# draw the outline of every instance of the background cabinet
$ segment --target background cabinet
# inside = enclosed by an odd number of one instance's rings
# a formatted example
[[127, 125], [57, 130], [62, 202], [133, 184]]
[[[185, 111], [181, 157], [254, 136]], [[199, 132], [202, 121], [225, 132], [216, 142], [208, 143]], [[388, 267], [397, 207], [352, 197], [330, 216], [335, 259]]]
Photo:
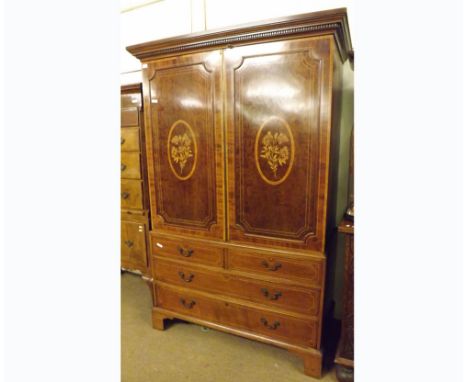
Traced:
[[148, 255], [149, 243], [149, 203], [147, 194], [145, 142], [143, 116], [141, 84], [126, 85], [121, 88], [121, 216], [121, 268], [138, 271], [145, 275], [149, 273]]
[[340, 224], [338, 228], [339, 232], [345, 235], [345, 248], [344, 283], [343, 314], [340, 339], [335, 360], [336, 366], [336, 373], [337, 377], [340, 382], [350, 382], [354, 381], [354, 222], [345, 217]]
[[148, 137], [147, 148], [152, 227], [151, 236], [151, 258], [154, 296], [153, 321], [154, 328], [163, 329], [165, 319], [179, 318], [283, 347], [303, 356], [306, 375], [319, 376], [321, 372], [323, 316], [327, 310], [324, 287], [326, 262], [326, 243], [334, 225], [337, 201], [337, 174], [343, 64], [351, 47], [345, 9], [310, 14], [227, 30], [152, 42], [127, 48], [146, 65], [143, 84]]

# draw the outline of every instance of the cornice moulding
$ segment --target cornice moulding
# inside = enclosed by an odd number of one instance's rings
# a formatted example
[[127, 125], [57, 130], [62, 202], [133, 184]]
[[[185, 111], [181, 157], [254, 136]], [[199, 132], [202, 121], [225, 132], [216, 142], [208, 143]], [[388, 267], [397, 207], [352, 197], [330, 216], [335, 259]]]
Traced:
[[147, 62], [159, 57], [172, 56], [188, 52], [193, 52], [199, 50], [212, 50], [232, 47], [264, 41], [274, 41], [281, 38], [321, 35], [333, 35], [342, 61], [346, 61], [353, 50], [350, 35], [346, 7], [337, 9], [328, 10], [273, 19], [231, 27], [168, 38], [130, 46], [126, 48], [129, 52], [143, 62]]

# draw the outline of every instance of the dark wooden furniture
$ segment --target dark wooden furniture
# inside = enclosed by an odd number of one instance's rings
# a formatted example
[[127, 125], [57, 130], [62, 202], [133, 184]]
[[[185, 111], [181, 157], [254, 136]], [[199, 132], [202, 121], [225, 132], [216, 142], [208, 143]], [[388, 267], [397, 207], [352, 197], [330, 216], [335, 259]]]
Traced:
[[317, 377], [321, 374], [321, 350], [327, 237], [333, 232], [336, 201], [336, 176], [338, 156], [342, 64], [347, 60], [351, 45], [345, 8], [273, 20], [258, 24], [155, 41], [126, 48], [142, 61], [151, 217], [151, 257], [154, 292], [153, 324], [156, 329], [164, 329], [164, 320], [178, 318], [289, 349], [304, 358], [305, 374]]
[[149, 275], [149, 201], [147, 189], [147, 177], [143, 111], [141, 84], [121, 86], [121, 220], [121, 268], [130, 270], [138, 271], [145, 275]]
[[344, 273], [343, 304], [343, 314], [341, 332], [338, 348], [335, 360], [336, 366], [336, 373], [337, 377], [340, 382], [350, 382], [354, 381], [354, 225], [353, 220], [344, 218], [338, 228], [338, 232], [345, 234], [345, 250]]

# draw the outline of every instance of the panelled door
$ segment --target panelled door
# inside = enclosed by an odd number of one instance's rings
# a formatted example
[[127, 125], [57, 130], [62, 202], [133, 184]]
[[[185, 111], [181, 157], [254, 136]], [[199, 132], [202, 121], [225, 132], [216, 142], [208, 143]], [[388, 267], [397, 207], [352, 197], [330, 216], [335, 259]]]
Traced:
[[244, 46], [225, 50], [227, 139], [228, 143], [228, 200], [229, 240], [237, 242], [247, 242], [265, 245], [322, 251], [324, 242], [327, 187], [328, 158], [330, 135], [330, 115], [333, 45], [332, 37], [317, 37]]
[[145, 75], [145, 101], [149, 106], [146, 110], [146, 121], [149, 125], [148, 132], [148, 165], [152, 223], [155, 231], [179, 234], [185, 234], [224, 239], [224, 173], [222, 104], [221, 85], [221, 51], [191, 54], [157, 60], [148, 64]]

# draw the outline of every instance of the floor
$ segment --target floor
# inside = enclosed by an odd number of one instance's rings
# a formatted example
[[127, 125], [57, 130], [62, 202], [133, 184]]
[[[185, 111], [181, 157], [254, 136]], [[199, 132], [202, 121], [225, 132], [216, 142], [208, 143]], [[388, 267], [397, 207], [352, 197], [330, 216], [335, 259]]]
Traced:
[[[121, 279], [121, 301], [122, 305], [121, 336], [122, 357], [121, 362], [122, 382], [271, 382], [312, 382], [317, 380], [303, 374], [301, 360], [287, 351], [276, 347], [180, 321], [167, 325], [165, 331], [154, 330], [151, 325], [151, 296], [146, 283], [138, 276], [128, 273], [123, 273]], [[320, 382], [337, 382], [334, 370], [325, 370]]]

